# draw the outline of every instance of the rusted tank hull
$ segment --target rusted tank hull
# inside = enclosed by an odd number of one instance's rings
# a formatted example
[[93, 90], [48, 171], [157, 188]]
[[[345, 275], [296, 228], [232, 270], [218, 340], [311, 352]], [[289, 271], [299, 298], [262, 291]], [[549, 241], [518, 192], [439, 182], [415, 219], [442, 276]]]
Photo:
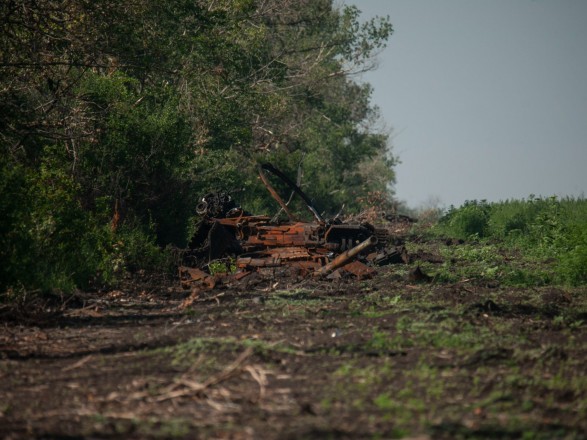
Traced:
[[[231, 258], [240, 273], [258, 271], [262, 269], [289, 266], [298, 268], [303, 274], [321, 277], [343, 270], [359, 278], [371, 277], [375, 272], [374, 266], [376, 261], [382, 261], [381, 255], [392, 255], [388, 250], [384, 251], [391, 238], [386, 230], [376, 229], [369, 223], [345, 224], [336, 219], [328, 221], [322, 218], [303, 192], [285, 176], [271, 165], [265, 164], [260, 169], [260, 177], [290, 220], [286, 222], [275, 222], [268, 216], [250, 214], [238, 207], [226, 192], [207, 194], [196, 208], [202, 218], [199, 230], [192, 240], [188, 254], [193, 267], [203, 267], [218, 258]], [[269, 171], [281, 178], [305, 201], [314, 218], [312, 222], [299, 221], [270, 184], [264, 171]], [[192, 273], [196, 278], [203, 279], [201, 272], [183, 271], [185, 277]]]

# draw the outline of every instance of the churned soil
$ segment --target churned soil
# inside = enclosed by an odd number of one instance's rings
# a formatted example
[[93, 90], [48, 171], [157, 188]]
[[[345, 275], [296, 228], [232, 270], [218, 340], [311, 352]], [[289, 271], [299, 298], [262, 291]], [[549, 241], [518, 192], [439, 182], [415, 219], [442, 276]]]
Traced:
[[234, 439], [355, 438], [550, 438], [580, 439], [587, 433], [587, 309], [586, 290], [551, 287], [511, 287], [465, 279], [448, 283], [431, 276], [419, 279], [412, 274], [426, 260], [429, 273], [444, 260], [430, 248], [409, 265], [382, 267], [372, 280], [305, 280], [293, 283], [286, 278], [265, 278], [255, 283], [230, 285], [194, 294], [183, 290], [178, 283], [128, 282], [115, 291], [78, 293], [60, 305], [47, 304], [34, 312], [2, 308], [0, 327], [0, 437], [8, 439], [179, 438]]

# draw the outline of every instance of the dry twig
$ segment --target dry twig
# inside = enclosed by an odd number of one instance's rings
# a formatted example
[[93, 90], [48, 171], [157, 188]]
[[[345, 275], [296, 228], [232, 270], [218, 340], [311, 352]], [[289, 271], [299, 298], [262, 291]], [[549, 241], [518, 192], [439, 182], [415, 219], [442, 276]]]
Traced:
[[[209, 377], [208, 379], [201, 383], [185, 378], [180, 379], [178, 382], [168, 387], [165, 393], [155, 397], [154, 401], [159, 402], [165, 401], [171, 399], [197, 394], [212, 386], [222, 382], [234, 376], [239, 374], [244, 363], [253, 353], [253, 349], [249, 347], [231, 364], [217, 374]], [[179, 386], [183, 386], [183, 389], [175, 389]]]

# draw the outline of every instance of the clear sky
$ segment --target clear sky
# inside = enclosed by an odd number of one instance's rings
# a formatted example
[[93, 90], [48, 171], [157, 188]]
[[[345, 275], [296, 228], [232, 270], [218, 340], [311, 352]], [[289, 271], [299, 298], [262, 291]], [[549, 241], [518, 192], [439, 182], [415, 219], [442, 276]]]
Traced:
[[396, 196], [412, 207], [422, 207], [437, 199], [443, 207], [473, 199], [494, 201], [538, 195], [587, 196], [587, 0], [346, 0], [345, 4], [355, 4], [366, 18], [389, 15], [394, 29], [387, 48], [378, 56], [379, 67], [361, 78], [374, 86], [373, 103], [380, 107], [383, 120], [391, 132], [393, 150], [402, 163], [397, 166]]

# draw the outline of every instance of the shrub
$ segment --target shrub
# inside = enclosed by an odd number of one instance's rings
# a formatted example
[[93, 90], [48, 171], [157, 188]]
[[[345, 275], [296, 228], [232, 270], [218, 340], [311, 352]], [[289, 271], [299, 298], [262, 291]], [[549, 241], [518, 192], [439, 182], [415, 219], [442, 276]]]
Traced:
[[558, 255], [557, 273], [564, 282], [574, 285], [587, 283], [587, 223], [577, 223], [568, 227], [568, 232], [565, 236], [566, 245], [566, 249]]
[[491, 216], [489, 220], [489, 231], [491, 236], [505, 239], [510, 238], [516, 239], [529, 231], [531, 225], [536, 217], [537, 205], [533, 203], [522, 200], [513, 200], [511, 201], [506, 201], [502, 203], [492, 204]]
[[172, 264], [171, 252], [167, 249], [163, 249], [156, 244], [156, 237], [153, 231], [155, 225], [151, 225], [150, 230], [146, 230], [139, 225], [126, 225], [116, 234], [116, 240], [114, 244], [115, 268], [117, 272], [122, 272], [126, 271], [131, 273], [141, 270], [153, 273], [165, 273], [170, 272]]
[[5, 162], [0, 169], [0, 210], [2, 237], [0, 243], [3, 263], [0, 272], [0, 292], [19, 290], [23, 291], [32, 290], [44, 292], [51, 290], [70, 291], [76, 287], [86, 287], [98, 279], [107, 280], [112, 273], [109, 253], [111, 240], [110, 230], [100, 225], [95, 216], [81, 208], [77, 195], [78, 187], [71, 178], [50, 160], [42, 162], [39, 172], [32, 172], [23, 167]]
[[441, 219], [439, 223], [443, 232], [454, 237], [465, 239], [472, 236], [483, 237], [487, 236], [488, 230], [491, 206], [485, 201], [467, 201], [462, 207], [457, 209], [451, 208], [447, 215]]

